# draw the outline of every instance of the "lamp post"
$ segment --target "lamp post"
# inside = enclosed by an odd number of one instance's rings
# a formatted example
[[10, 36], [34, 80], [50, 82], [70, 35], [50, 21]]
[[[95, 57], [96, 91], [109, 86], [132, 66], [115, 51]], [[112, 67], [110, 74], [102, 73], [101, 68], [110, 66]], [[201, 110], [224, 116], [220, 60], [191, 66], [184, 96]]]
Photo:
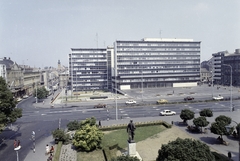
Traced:
[[213, 69], [212, 72], [212, 99], [213, 97], [213, 78], [214, 80], [213, 73]]
[[118, 113], [117, 100], [117, 81], [116, 83], [117, 79], [116, 81], [117, 75], [116, 76], [117, 71], [115, 67], [115, 99], [116, 113], [116, 120], [118, 120]]
[[228, 64], [222, 64], [229, 67], [230, 67], [231, 71], [231, 78], [230, 82], [231, 90], [230, 103], [230, 110], [232, 113], [232, 66]]
[[142, 103], [143, 101], [143, 68], [141, 71], [141, 86], [142, 90], [141, 88], [142, 96], [141, 94], [142, 98]]

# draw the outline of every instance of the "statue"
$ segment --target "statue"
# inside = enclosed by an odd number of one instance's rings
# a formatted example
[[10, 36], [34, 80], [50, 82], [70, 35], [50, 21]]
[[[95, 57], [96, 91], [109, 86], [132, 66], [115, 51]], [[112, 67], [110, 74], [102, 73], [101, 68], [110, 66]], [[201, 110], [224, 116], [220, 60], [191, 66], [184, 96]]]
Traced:
[[136, 128], [133, 122], [133, 120], [130, 120], [130, 122], [127, 127], [127, 132], [129, 136], [129, 138], [128, 142], [130, 143], [134, 143], [134, 137], [135, 133], [134, 132]]

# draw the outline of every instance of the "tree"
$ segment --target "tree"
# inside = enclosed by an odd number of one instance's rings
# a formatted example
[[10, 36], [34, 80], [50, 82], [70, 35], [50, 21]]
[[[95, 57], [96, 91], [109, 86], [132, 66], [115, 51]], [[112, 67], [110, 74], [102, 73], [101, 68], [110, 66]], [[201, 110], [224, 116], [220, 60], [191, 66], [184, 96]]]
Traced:
[[94, 117], [90, 117], [92, 118], [88, 118], [80, 122], [80, 127], [88, 124], [91, 126], [96, 125], [96, 118]]
[[76, 120], [69, 122], [67, 125], [69, 131], [73, 131], [79, 129], [80, 127], [80, 123]]
[[197, 140], [187, 139], [189, 138], [185, 139], [178, 138], [174, 141], [170, 142], [167, 144], [163, 144], [161, 148], [161, 149], [158, 150], [158, 156], [156, 160], [159, 161], [164, 161], [168, 160], [171, 161], [176, 160], [181, 161], [185, 161], [189, 160], [190, 161], [203, 160], [204, 157], [204, 161], [215, 161], [215, 157], [214, 156], [211, 152], [209, 147], [205, 144]]
[[222, 115], [218, 116], [216, 119], [215, 117], [215, 122], [212, 123], [210, 129], [212, 133], [219, 135], [221, 140], [223, 140], [222, 137], [222, 135], [230, 135], [228, 134], [232, 132], [231, 131], [229, 132], [227, 131], [226, 126], [230, 124], [231, 122], [231, 118], [224, 115]]
[[231, 124], [232, 120], [231, 118], [224, 115], [221, 115], [215, 118], [216, 123], [217, 122], [222, 122], [225, 126]]
[[65, 142], [69, 140], [70, 136], [64, 132], [65, 131], [61, 129], [57, 129], [52, 132], [53, 138], [54, 138], [56, 142], [61, 141], [64, 143]]
[[18, 118], [22, 117], [22, 109], [15, 108], [17, 103], [14, 99], [13, 95], [10, 90], [9, 90], [5, 80], [1, 77], [0, 78], [0, 128], [3, 128], [6, 124], [15, 122], [17, 119]]
[[190, 120], [194, 118], [194, 112], [188, 109], [185, 109], [181, 111], [180, 118], [185, 122], [187, 122], [187, 120]]
[[206, 119], [207, 118], [203, 116], [199, 116], [201, 117], [195, 118], [194, 117], [193, 122], [196, 127], [201, 127], [201, 131], [202, 131], [202, 127], [206, 127], [209, 123]]
[[211, 109], [204, 109], [200, 111], [200, 116], [211, 117], [213, 116], [213, 113]]
[[98, 129], [96, 125], [92, 125], [92, 126], [89, 124], [87, 124], [83, 126], [82, 125], [80, 129], [76, 131], [73, 140], [73, 145], [78, 149], [84, 151], [88, 151], [86, 152], [92, 151], [98, 148], [101, 148], [101, 142], [103, 137], [103, 133]]
[[140, 161], [137, 157], [133, 157], [126, 155], [128, 156], [119, 156], [116, 158], [112, 158], [111, 161]]
[[101, 148], [101, 142], [103, 137], [103, 133], [100, 131], [96, 125], [96, 119], [93, 117], [89, 118], [87, 118], [87, 119], [80, 122], [80, 124], [79, 128], [75, 133], [73, 140], [73, 145], [77, 148], [84, 151], [90, 151], [94, 150], [98, 148]]
[[34, 93], [34, 97], [36, 97], [36, 94], [38, 99], [43, 99], [47, 97], [49, 93], [49, 91], [47, 91], [45, 87], [39, 87], [41, 88], [37, 88], [37, 90], [35, 89]]

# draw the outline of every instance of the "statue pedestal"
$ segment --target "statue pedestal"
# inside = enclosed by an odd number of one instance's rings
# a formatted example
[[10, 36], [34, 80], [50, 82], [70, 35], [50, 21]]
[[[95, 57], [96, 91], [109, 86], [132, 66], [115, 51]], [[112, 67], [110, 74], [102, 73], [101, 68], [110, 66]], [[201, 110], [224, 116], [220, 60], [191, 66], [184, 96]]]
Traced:
[[136, 154], [136, 143], [129, 143], [128, 141], [128, 155], [131, 156], [135, 156]]
[[136, 156], [140, 161], [142, 161], [142, 159], [139, 154], [136, 150], [136, 143], [135, 142], [133, 143], [129, 142], [131, 143], [128, 142], [128, 150], [127, 155], [134, 157]]

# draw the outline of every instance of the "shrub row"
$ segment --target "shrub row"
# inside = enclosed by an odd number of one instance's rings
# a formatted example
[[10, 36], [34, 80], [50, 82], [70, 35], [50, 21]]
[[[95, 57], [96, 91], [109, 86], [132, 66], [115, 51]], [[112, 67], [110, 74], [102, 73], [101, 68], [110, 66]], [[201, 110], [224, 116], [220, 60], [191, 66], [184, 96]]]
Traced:
[[[144, 122], [136, 122], [135, 125], [137, 127], [151, 126], [154, 125], [162, 125], [166, 127], [167, 128], [171, 128], [172, 126], [172, 125], [167, 123], [167, 122], [160, 120], [156, 121], [152, 121]], [[108, 131], [121, 129], [125, 129], [127, 126], [127, 124], [117, 124], [119, 125], [104, 126], [99, 127], [100, 130], [104, 131]]]

